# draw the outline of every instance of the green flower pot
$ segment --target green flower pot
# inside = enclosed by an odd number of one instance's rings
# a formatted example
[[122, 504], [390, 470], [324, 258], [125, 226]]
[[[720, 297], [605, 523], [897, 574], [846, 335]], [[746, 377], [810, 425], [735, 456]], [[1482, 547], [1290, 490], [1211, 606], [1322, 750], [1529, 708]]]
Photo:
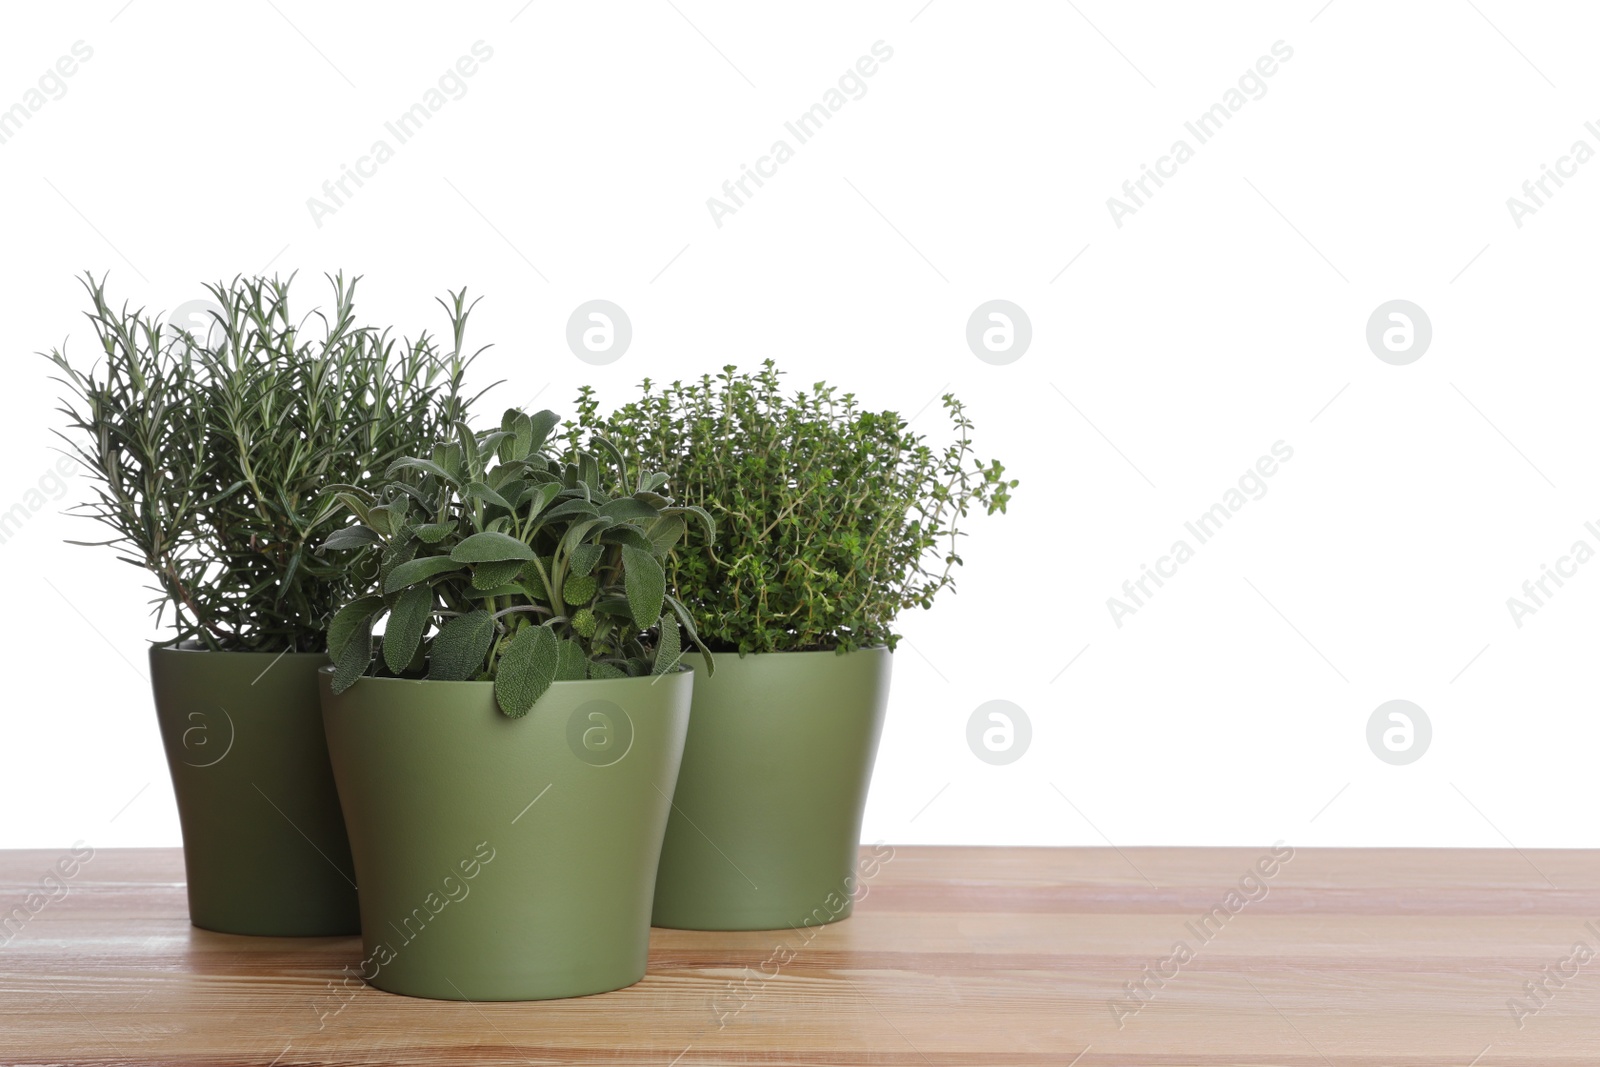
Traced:
[[532, 1000], [585, 995], [628, 986], [645, 975], [652, 897], [662, 837], [683, 750], [695, 674], [687, 669], [655, 678], [555, 682], [523, 719], [507, 719], [496, 706], [492, 683], [361, 678], [342, 695], [332, 694], [330, 669], [322, 674], [323, 719], [358, 876], [365, 956], [354, 972], [379, 989], [413, 996], [472, 1001]]
[[746, 930], [795, 928], [846, 919], [851, 910], [863, 810], [883, 721], [891, 670], [891, 653], [880, 647], [840, 655], [828, 652], [717, 655], [715, 675], [697, 672], [689, 731], [658, 873], [653, 919], [656, 926], [703, 930]]
[[350, 935], [359, 931], [354, 872], [327, 752], [319, 709], [317, 671], [329, 661], [323, 654], [219, 652], [152, 646], [149, 659], [156, 710], [180, 817], [191, 921], [198, 927], [226, 933], [283, 936]]

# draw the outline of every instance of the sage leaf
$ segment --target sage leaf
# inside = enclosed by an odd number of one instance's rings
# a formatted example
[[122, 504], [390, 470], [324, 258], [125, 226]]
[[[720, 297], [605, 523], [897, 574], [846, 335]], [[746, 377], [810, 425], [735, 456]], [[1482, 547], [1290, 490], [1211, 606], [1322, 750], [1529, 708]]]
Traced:
[[497, 589], [510, 583], [521, 571], [524, 561], [516, 559], [481, 563], [474, 568], [472, 576], [472, 585], [474, 589], [484, 591]]
[[[374, 615], [382, 611], [384, 606], [381, 597], [369, 595], [357, 599], [341, 608], [332, 618], [327, 628], [327, 642], [329, 657], [337, 661], [359, 634], [359, 629], [364, 623], [369, 624]], [[370, 646], [370, 625], [368, 625], [368, 645]], [[366, 650], [370, 655], [370, 647]]]
[[556, 681], [581, 680], [586, 679], [588, 662], [584, 648], [577, 640], [563, 639], [559, 642]]
[[382, 543], [383, 539], [377, 532], [367, 526], [358, 524], [337, 530], [328, 536], [317, 551], [356, 549]]
[[397, 599], [388, 617], [382, 644], [383, 659], [390, 672], [397, 675], [402, 674], [412, 662], [432, 612], [434, 597], [432, 589], [425, 585], [416, 585], [409, 588]]
[[440, 556], [429, 556], [398, 564], [389, 572], [383, 583], [383, 592], [387, 594], [395, 592], [438, 575], [462, 569], [460, 564], [448, 557]]
[[591, 543], [583, 543], [571, 547], [569, 558], [569, 569], [571, 574], [581, 577], [588, 576], [592, 571], [604, 552], [604, 546]]
[[657, 675], [665, 674], [677, 666], [683, 655], [681, 639], [676, 619], [671, 614], [663, 614], [658, 623], [659, 631], [655, 655], [652, 667], [652, 674]]
[[469, 535], [452, 550], [450, 558], [458, 562], [469, 563], [480, 563], [510, 560], [533, 560], [537, 554], [524, 542], [503, 532], [487, 530]]
[[525, 716], [556, 678], [559, 657], [557, 636], [548, 626], [529, 626], [518, 631], [499, 658], [494, 687], [497, 702], [503, 714], [515, 718]]
[[451, 619], [444, 624], [432, 640], [428, 679], [440, 681], [465, 681], [480, 673], [494, 633], [494, 619], [487, 610], [479, 609]]
[[661, 614], [666, 586], [664, 571], [659, 561], [650, 553], [625, 544], [622, 549], [625, 576], [625, 588], [631, 615], [636, 625], [643, 629], [653, 624]]

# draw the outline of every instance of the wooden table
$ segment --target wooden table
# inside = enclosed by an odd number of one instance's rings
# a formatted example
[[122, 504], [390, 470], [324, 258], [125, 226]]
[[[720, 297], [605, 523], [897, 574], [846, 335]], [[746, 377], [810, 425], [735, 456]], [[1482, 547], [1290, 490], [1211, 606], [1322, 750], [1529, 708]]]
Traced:
[[[435, 1003], [339, 986], [340, 968], [359, 959], [358, 939], [265, 939], [213, 934], [188, 925], [177, 850], [102, 850], [71, 880], [68, 895], [43, 907], [0, 948], [0, 1063], [356, 1064], [595, 1063], [690, 1067], [695, 1064], [1234, 1065], [1528, 1065], [1600, 1063], [1600, 851], [1300, 850], [1266, 877], [1240, 881], [1271, 853], [1265, 849], [1005, 849], [900, 847], [872, 881], [854, 917], [804, 938], [800, 934], [653, 932], [648, 978], [625, 991], [568, 1001], [520, 1004]], [[61, 854], [47, 851], [0, 852], [0, 911], [23, 901]], [[1595, 951], [1594, 960], [1572, 959], [1578, 942]]]

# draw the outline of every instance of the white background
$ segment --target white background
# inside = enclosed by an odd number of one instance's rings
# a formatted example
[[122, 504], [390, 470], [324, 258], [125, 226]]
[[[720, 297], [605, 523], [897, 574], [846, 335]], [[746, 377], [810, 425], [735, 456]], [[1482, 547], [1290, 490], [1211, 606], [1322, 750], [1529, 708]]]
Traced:
[[[5, 245], [0, 271], [10, 363], [3, 398], [0, 512], [23, 504], [28, 519], [4, 541], [6, 686], [0, 760], [0, 846], [175, 845], [180, 837], [143, 671], [151, 627], [140, 575], [101, 550], [62, 545], [98, 529], [58, 513], [89, 491], [80, 477], [34, 515], [29, 493], [50, 470], [53, 387], [37, 351], [63, 343], [88, 356], [77, 272], [107, 272], [116, 298], [170, 310], [235, 273], [300, 271], [300, 303], [323, 301], [322, 272], [360, 273], [363, 313], [411, 333], [445, 325], [431, 298], [461, 285], [486, 298], [473, 318], [481, 385], [502, 378], [484, 413], [528, 401], [566, 411], [583, 381], [620, 403], [644, 375], [663, 380], [775, 356], [798, 386], [823, 377], [943, 438], [936, 395], [948, 387], [970, 404], [979, 448], [1023, 480], [1009, 516], [973, 521], [958, 593], [907, 619], [864, 837], [902, 842], [1539, 846], [1594, 845], [1596, 562], [1516, 626], [1505, 603], [1600, 520], [1595, 487], [1594, 242], [1600, 162], [1582, 168], [1519, 229], [1505, 203], [1600, 119], [1596, 13], [1585, 5], [1351, 0], [1216, 5], [902, 3], [773, 6], [674, 0], [605, 4], [368, 5], [361, 11], [291, 0], [230, 5], [112, 0], [10, 8], [0, 40], [0, 110], [17, 103], [78, 40], [94, 54], [0, 149]], [[1139, 611], [1116, 626], [1105, 604], [1280, 439], [1294, 458]], [[705, 202], [758, 157], [879, 40], [894, 57], [735, 214], [715, 225]], [[306, 202], [362, 155], [480, 39], [494, 54], [396, 155], [319, 226]], [[590, 298], [615, 300], [632, 317], [633, 345], [616, 364], [591, 368], [566, 349], [566, 318]], [[1015, 363], [989, 366], [966, 347], [967, 317], [993, 297], [1016, 301], [1032, 318], [1033, 344]], [[1391, 767], [1368, 750], [1365, 724], [1378, 704], [1398, 697], [1427, 710], [1434, 740], [1417, 763]], [[1432, 318], [1433, 345], [1410, 366], [1382, 363], [1364, 341], [1372, 310], [1400, 297]], [[991, 767], [967, 749], [968, 716], [996, 698], [1025, 709], [1033, 742], [1016, 763]], [[1280, 40], [1294, 53], [1208, 144], [1184, 131]], [[1106, 202], [1182, 136], [1196, 155], [1119, 229]]]

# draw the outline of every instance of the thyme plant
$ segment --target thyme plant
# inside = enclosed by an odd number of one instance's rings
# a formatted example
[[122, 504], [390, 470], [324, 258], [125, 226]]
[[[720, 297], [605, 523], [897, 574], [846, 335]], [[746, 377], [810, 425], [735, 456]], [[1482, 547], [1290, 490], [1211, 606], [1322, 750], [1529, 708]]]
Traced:
[[214, 347], [142, 310], [110, 304], [101, 281], [85, 276], [96, 349], [92, 364], [69, 358], [62, 348], [48, 353], [68, 394], [61, 401], [68, 432], [56, 431], [94, 480], [95, 499], [75, 510], [106, 525], [123, 561], [145, 568], [155, 579], [154, 613], [159, 625], [171, 613], [172, 644], [193, 642], [206, 649], [267, 652], [324, 650], [327, 621], [361, 581], [351, 567], [318, 558], [312, 549], [340, 524], [338, 504], [320, 492], [330, 482], [365, 485], [397, 458], [423, 450], [470, 408], [461, 390], [463, 372], [473, 358], [462, 350], [469, 311], [464, 289], [445, 302], [453, 337], [443, 346], [427, 333], [407, 342], [357, 320], [354, 303], [357, 280], [331, 277], [333, 307], [298, 319], [290, 309], [290, 280], [242, 278], [206, 287], [219, 309]]
[[[677, 505], [661, 493], [666, 475], [629, 463], [612, 443], [596, 435], [582, 448], [575, 439], [562, 457], [544, 449], [559, 421], [554, 413], [509, 410], [499, 430], [477, 433], [458, 421], [452, 438], [432, 448], [428, 456], [399, 458], [377, 486], [329, 486], [328, 497], [354, 513], [358, 522], [329, 536], [324, 550], [379, 550], [377, 590], [343, 605], [330, 624], [329, 651], [335, 662], [333, 689], [341, 693], [366, 674], [447, 681], [492, 680], [498, 705], [508, 717], [524, 716], [553, 682], [661, 674], [678, 668], [685, 635], [700, 643], [692, 615], [668, 590], [666, 563], [691, 526], [708, 545], [715, 538], [711, 516], [699, 507]], [[380, 656], [373, 656], [373, 628], [385, 619]]]
[[1017, 481], [1005, 479], [1001, 463], [976, 459], [969, 437], [974, 426], [953, 394], [942, 397], [954, 439], [941, 449], [930, 447], [896, 412], [863, 410], [855, 396], [823, 383], [786, 395], [773, 360], [752, 374], [727, 366], [720, 375], [658, 388], [646, 378], [641, 397], [602, 417], [593, 390], [582, 388], [573, 433], [598, 432], [609, 438], [633, 461], [659, 469], [683, 502], [706, 508], [717, 517], [718, 539], [714, 544], [691, 528], [669, 574], [711, 649], [741, 653], [856, 649], [898, 643], [893, 624], [900, 611], [930, 607], [938, 592], [953, 584], [962, 522], [973, 508], [1004, 512]]

